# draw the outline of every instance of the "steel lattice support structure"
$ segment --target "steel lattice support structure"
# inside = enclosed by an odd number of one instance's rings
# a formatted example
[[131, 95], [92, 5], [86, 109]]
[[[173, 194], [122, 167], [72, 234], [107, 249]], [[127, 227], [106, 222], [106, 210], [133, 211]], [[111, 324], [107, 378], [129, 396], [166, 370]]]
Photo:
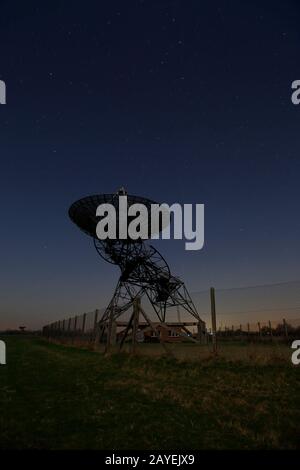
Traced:
[[[156, 315], [161, 323], [165, 324], [167, 320], [167, 312], [169, 308], [176, 307], [180, 307], [194, 317], [199, 324], [203, 334], [205, 334], [205, 324], [201, 319], [189, 294], [183, 281], [178, 278], [171, 275], [169, 267], [163, 257], [154, 247], [143, 242], [125, 243], [120, 241], [110, 242], [108, 247], [106, 242], [94, 238], [94, 244], [97, 251], [104, 259], [111, 262], [111, 254], [114, 258], [114, 264], [118, 264], [121, 270], [121, 274], [113, 296], [110, 302], [98, 324], [99, 328], [98, 340], [101, 341], [106, 331], [108, 344], [110, 343], [111, 327], [112, 322], [115, 322], [123, 314], [133, 307], [136, 299], [141, 299], [147, 297]], [[140, 310], [148, 323], [150, 319], [143, 310]], [[131, 329], [133, 317], [131, 316], [128, 324]], [[125, 330], [127, 336], [129, 328]]]

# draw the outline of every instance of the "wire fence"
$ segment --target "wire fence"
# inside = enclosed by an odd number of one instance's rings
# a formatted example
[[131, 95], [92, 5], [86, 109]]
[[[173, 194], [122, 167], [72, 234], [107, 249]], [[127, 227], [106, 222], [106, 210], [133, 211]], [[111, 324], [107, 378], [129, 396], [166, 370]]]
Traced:
[[237, 339], [246, 337], [250, 339], [262, 339], [285, 338], [300, 337], [300, 318], [298, 319], [288, 319], [290, 320], [283, 319], [279, 322], [277, 321], [273, 321], [250, 323], [235, 325], [229, 325], [219, 326], [217, 332], [217, 336], [224, 339], [227, 338], [233, 338]]
[[53, 322], [43, 327], [43, 335], [49, 338], [62, 338], [69, 339], [73, 342], [75, 339], [84, 342], [91, 342], [95, 341], [97, 327], [97, 323], [100, 319], [100, 310], [96, 308], [96, 310], [77, 315]]
[[[242, 287], [226, 289], [215, 289], [217, 317], [217, 327], [223, 329], [234, 325], [237, 329], [241, 323], [246, 328], [249, 322], [251, 331], [258, 328], [257, 322], [268, 324], [269, 320], [275, 323], [281, 323], [284, 318], [290, 323], [296, 323], [297, 327], [300, 316], [300, 281], [289, 282]], [[203, 319], [209, 327], [211, 326], [210, 305], [210, 299], [209, 290], [193, 292], [192, 297], [196, 307]]]
[[[292, 282], [227, 289], [216, 289], [216, 301], [217, 335], [222, 340], [230, 339], [269, 340], [280, 338], [300, 337], [300, 280]], [[97, 322], [101, 319], [104, 309], [96, 309], [96, 310], [58, 320], [47, 325], [43, 329], [43, 334], [50, 338], [64, 338], [71, 341], [88, 342], [92, 343], [96, 341], [97, 327]], [[208, 337], [211, 332], [210, 297], [209, 290], [192, 293], [192, 298], [201, 317], [206, 323]], [[181, 309], [175, 308], [169, 310], [166, 322], [180, 323], [191, 321], [191, 316]], [[146, 301], [143, 306], [152, 322], [158, 320], [151, 308], [150, 303]], [[129, 317], [129, 311], [120, 318], [125, 323]], [[189, 326], [191, 333], [196, 335], [197, 326]]]

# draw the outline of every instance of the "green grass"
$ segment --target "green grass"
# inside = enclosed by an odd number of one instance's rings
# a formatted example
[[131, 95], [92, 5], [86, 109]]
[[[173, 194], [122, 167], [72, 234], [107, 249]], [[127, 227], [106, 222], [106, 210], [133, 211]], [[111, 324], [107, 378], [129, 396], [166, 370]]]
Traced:
[[[175, 449], [290, 449], [299, 447], [300, 427], [300, 391], [299, 368], [291, 365], [288, 345], [279, 350], [268, 347], [258, 353], [256, 349], [246, 355], [247, 346], [223, 346], [224, 355], [216, 359], [202, 353], [198, 345], [178, 345], [181, 350], [189, 351], [180, 360], [170, 357], [132, 357], [126, 354], [105, 357], [101, 354], [87, 350], [51, 344], [37, 338], [8, 336], [4, 338], [7, 345], [7, 366], [0, 366], [0, 448], [5, 449], [27, 449], [31, 448], [48, 449]], [[256, 359], [264, 357], [264, 350], [269, 359], [262, 361]], [[231, 349], [234, 353], [232, 358], [225, 353]], [[193, 355], [195, 360], [188, 360], [184, 357]]]

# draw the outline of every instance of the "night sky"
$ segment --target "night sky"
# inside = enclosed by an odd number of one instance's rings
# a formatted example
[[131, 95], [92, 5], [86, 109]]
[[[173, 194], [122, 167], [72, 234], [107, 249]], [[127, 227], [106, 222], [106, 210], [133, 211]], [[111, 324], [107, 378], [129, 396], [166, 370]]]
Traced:
[[91, 241], [72, 224], [67, 214], [70, 203], [92, 193], [111, 193], [123, 185], [129, 193], [151, 198], [159, 202], [205, 203], [205, 246], [200, 252], [186, 252], [182, 241], [162, 241], [153, 243], [167, 259], [174, 274], [183, 278], [191, 292], [201, 291], [212, 285], [221, 288], [255, 285], [299, 279], [300, 107], [291, 103], [291, 83], [300, 77], [300, 4], [296, 1], [154, 1], [113, 1], [77, 2], [22, 2], [0, 1], [0, 78], [7, 83], [7, 105], [0, 105], [0, 190], [1, 194], [0, 257], [0, 327], [14, 327], [20, 324], [36, 327], [55, 319], [104, 306], [111, 297], [119, 273], [117, 268], [106, 263], [97, 256]]

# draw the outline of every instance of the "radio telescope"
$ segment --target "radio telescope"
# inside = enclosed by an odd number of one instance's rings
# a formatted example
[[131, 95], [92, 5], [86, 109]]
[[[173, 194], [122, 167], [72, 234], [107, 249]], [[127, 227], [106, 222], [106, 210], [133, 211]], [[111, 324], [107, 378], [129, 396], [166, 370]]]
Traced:
[[[97, 237], [96, 228], [100, 218], [96, 214], [97, 207], [101, 204], [106, 203], [112, 204], [116, 209], [117, 221], [119, 217], [119, 195], [127, 195], [127, 207], [137, 203], [145, 205], [149, 210], [147, 214], [151, 214], [150, 207], [155, 202], [145, 198], [127, 194], [122, 187], [118, 192], [111, 194], [92, 195], [81, 199], [73, 203], [69, 210], [69, 217], [83, 232], [92, 237], [96, 251], [107, 262], [119, 266], [121, 273], [111, 301], [98, 322], [98, 338], [100, 342], [106, 333], [108, 344], [110, 339], [112, 324], [133, 308], [132, 312], [122, 339], [122, 344], [130, 330], [136, 327], [135, 306], [138, 302], [140, 312], [151, 329], [155, 330], [154, 325], [140, 304], [141, 298], [146, 297], [150, 303], [156, 317], [161, 325], [166, 325], [169, 309], [173, 307], [182, 308], [197, 321], [199, 339], [205, 335], [205, 324], [201, 319], [195, 307], [183, 281], [171, 274], [169, 266], [161, 254], [147, 240], [126, 238], [107, 239], [102, 240]], [[164, 228], [160, 223], [159, 232]], [[189, 334], [183, 335], [191, 339]]]

